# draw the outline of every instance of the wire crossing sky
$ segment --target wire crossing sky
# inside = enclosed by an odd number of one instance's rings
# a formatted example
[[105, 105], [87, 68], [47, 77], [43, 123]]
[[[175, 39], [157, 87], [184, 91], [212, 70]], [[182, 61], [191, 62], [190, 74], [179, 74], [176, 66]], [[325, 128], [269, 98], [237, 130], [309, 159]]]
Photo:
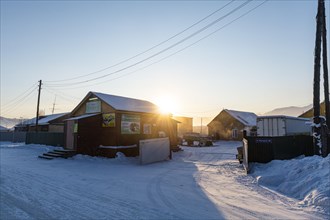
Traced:
[[145, 62], [152, 58], [157, 56], [184, 42], [212, 26], [225, 18], [233, 13], [246, 5], [252, 1], [247, 1], [235, 8], [231, 11], [228, 13], [212, 22], [200, 29], [181, 40], [159, 51], [152, 55], [145, 58], [144, 59], [125, 67], [118, 70], [114, 72], [97, 77], [83, 81], [72, 83], [65, 84], [63, 83], [59, 85], [58, 83], [57, 86], [61, 86], [60, 87], [69, 85], [69, 86], [73, 85], [80, 84], [93, 81], [104, 78], [110, 75], [112, 75], [116, 73], [121, 72], [127, 69], [129, 69], [135, 66]]
[[[56, 113], [71, 111], [89, 91], [94, 91], [147, 100], [158, 104], [167, 100], [174, 113], [192, 117], [194, 112], [204, 117], [213, 117], [224, 108], [261, 113], [280, 107], [309, 105], [312, 101], [313, 55], [316, 27], [315, 19], [317, 8], [317, 1], [256, 1], [82, 1], [1, 1], [1, 116], [10, 117], [34, 117], [37, 98], [35, 85], [40, 78], [44, 81], [41, 98], [41, 107], [48, 115], [56, 97]], [[326, 1], [327, 29], [329, 28], [329, 1]]]

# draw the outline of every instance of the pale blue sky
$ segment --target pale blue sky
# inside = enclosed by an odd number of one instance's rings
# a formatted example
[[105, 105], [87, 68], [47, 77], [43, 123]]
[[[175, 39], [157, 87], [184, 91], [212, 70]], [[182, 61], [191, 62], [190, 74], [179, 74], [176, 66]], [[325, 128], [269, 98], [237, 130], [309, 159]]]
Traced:
[[[108, 67], [142, 52], [178, 33], [228, 3], [229, 1], [41, 1], [1, 1], [1, 116], [10, 117], [35, 117], [37, 94], [37, 89], [24, 99], [24, 95], [17, 98], [40, 80], [44, 81], [41, 99], [41, 108], [49, 115], [56, 95], [56, 108], [55, 113], [71, 111], [89, 90], [147, 100], [157, 103], [162, 99], [170, 99], [174, 113], [186, 116], [202, 117], [213, 117], [224, 108], [261, 113], [266, 112], [278, 107], [291, 106], [303, 106], [312, 103], [313, 57], [315, 34], [315, 19], [318, 1], [269, 1], [249, 14], [189, 48], [147, 68], [130, 74], [183, 48], [225, 25], [262, 2], [258, 0], [250, 3], [233, 14], [197, 35], [159, 55], [129, 69], [89, 83], [59, 86], [47, 81], [63, 80], [87, 74]], [[102, 72], [68, 82], [77, 82], [108, 74], [136, 63], [176, 43], [242, 4], [244, 0], [235, 2], [186, 32], [149, 52], [120, 65]], [[329, 34], [329, 1], [326, 1], [327, 27]]]

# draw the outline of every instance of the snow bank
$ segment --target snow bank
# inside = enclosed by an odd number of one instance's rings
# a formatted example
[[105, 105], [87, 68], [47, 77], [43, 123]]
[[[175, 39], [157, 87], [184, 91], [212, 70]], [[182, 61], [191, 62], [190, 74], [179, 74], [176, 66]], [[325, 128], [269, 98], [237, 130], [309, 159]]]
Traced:
[[290, 160], [275, 160], [265, 164], [254, 164], [252, 174], [257, 180], [258, 184], [276, 191], [290, 197], [297, 199], [299, 206], [319, 209], [328, 214], [330, 213], [330, 154], [327, 158], [323, 158], [319, 156], [305, 157], [300, 157]]

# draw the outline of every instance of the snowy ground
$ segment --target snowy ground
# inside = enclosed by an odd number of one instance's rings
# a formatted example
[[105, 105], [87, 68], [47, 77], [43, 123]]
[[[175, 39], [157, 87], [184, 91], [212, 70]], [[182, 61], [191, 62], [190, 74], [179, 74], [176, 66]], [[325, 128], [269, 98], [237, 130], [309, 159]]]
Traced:
[[286, 161], [276, 161], [266, 164], [255, 164], [251, 175], [246, 175], [242, 167], [235, 159], [236, 148], [241, 142], [217, 142], [214, 147], [182, 147], [185, 151], [174, 153], [173, 160], [140, 166], [138, 158], [131, 158], [119, 157], [114, 159], [100, 158], [78, 155], [70, 159], [55, 159], [50, 161], [36, 158], [41, 154], [54, 148], [49, 146], [16, 144], [2, 142], [0, 150], [1, 155], [0, 196], [0, 219], [242, 219], [330, 219], [330, 191], [329, 178], [330, 156], [324, 159], [319, 157], [300, 158]]

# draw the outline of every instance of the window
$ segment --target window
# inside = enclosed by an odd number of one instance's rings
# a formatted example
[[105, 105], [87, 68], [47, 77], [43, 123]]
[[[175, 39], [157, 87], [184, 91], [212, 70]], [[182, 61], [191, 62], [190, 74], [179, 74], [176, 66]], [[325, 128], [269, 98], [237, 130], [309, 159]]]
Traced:
[[237, 129], [233, 129], [232, 132], [232, 138], [236, 139], [237, 137], [238, 139], [238, 130]]
[[144, 124], [143, 128], [144, 134], [152, 134], [151, 129], [151, 124]]

